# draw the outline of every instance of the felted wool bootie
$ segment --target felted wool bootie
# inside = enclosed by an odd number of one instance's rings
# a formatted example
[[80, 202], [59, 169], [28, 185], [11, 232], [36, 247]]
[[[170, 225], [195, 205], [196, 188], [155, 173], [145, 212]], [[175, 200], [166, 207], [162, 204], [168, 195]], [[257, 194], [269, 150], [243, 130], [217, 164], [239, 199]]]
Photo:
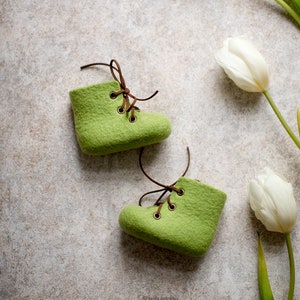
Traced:
[[[155, 205], [146, 208], [141, 206], [141, 199], [152, 192], [147, 193], [142, 196], [139, 202], [140, 206], [134, 205], [129, 205], [122, 210], [119, 217], [119, 223], [121, 228], [128, 234], [145, 241], [161, 247], [175, 251], [188, 256], [201, 256], [207, 252], [216, 232], [220, 216], [224, 206], [226, 198], [226, 194], [213, 187], [195, 180], [183, 177], [185, 173], [173, 185], [167, 186], [161, 184], [154, 180], [142, 170], [149, 179], [164, 188], [153, 192], [161, 191], [164, 194], [156, 201]], [[161, 202], [161, 197], [169, 190], [170, 194], [164, 202]]]
[[[109, 66], [113, 77], [114, 81], [92, 85], [70, 91], [70, 96], [74, 117], [76, 135], [80, 147], [83, 152], [90, 155], [103, 155], [141, 147], [160, 142], [169, 136], [171, 132], [171, 125], [169, 120], [165, 115], [158, 113], [149, 113], [140, 111], [135, 105], [137, 101], [144, 101], [149, 99], [156, 95], [157, 91], [150, 97], [143, 99], [138, 98], [132, 95], [127, 87], [121, 71], [120, 66], [116, 60], [112, 60], [110, 64], [100, 63], [96, 63], [81, 67], [82, 69], [88, 67], [96, 65], [102, 65]], [[115, 72], [118, 72], [119, 78], [117, 77]], [[134, 100], [131, 103], [130, 98]]]

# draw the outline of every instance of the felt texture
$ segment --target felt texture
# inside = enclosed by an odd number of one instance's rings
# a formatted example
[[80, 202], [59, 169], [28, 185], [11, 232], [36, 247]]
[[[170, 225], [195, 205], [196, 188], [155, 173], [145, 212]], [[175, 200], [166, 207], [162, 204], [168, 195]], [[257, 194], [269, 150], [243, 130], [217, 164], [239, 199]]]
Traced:
[[[1, 31], [0, 172], [0, 300], [7, 300], [176, 300], [223, 300], [260, 299], [257, 284], [257, 230], [261, 234], [275, 299], [287, 299], [289, 276], [289, 264], [286, 246], [282, 235], [268, 232], [250, 209], [247, 191], [248, 182], [267, 165], [292, 182], [299, 215], [300, 211], [300, 162], [299, 151], [281, 126], [262, 94], [244, 92], [237, 87], [216, 63], [214, 55], [226, 38], [244, 34], [253, 41], [268, 63], [271, 75], [270, 91], [283, 116], [297, 135], [296, 107], [300, 108], [300, 29], [274, 0], [233, 1], [159, 1], [139, 0], [116, 1], [106, 0], [45, 1], [28, 0], [24, 1], [1, 1]], [[97, 67], [80, 71], [79, 65], [99, 61], [107, 62], [115, 57], [121, 64], [128, 87], [139, 96], [147, 96], [158, 88], [159, 94], [149, 101], [136, 104], [144, 111], [165, 113], [172, 123], [172, 134], [162, 142], [146, 147], [143, 159], [147, 172], [160, 182], [173, 183], [186, 165], [186, 145], [191, 149], [191, 165], [187, 177], [200, 179], [226, 192], [227, 198], [214, 239], [207, 254], [197, 259], [163, 249], [123, 233], [118, 222], [119, 213], [126, 205], [135, 204], [142, 193], [157, 187], [143, 176], [138, 165], [138, 150], [130, 150], [115, 154], [95, 157], [83, 154], [78, 145], [75, 134], [73, 113], [68, 92], [76, 88], [113, 80], [108, 68]], [[300, 298], [300, 218], [291, 234], [294, 251], [296, 273], [295, 300]]]
[[171, 132], [171, 125], [169, 119], [161, 113], [151, 113], [135, 110], [135, 119], [134, 123], [129, 121], [130, 113], [119, 113], [118, 108], [122, 105], [123, 99], [122, 94], [113, 99], [110, 96], [111, 92], [120, 90], [120, 84], [116, 81], [112, 81], [88, 86], [70, 91], [70, 96], [74, 117], [75, 127], [77, 139], [81, 149], [85, 153], [91, 155], [103, 155], [141, 147], [160, 142], [169, 136]]
[[153, 216], [157, 210], [158, 206], [143, 207], [134, 205], [129, 205], [122, 210], [119, 217], [119, 223], [122, 229], [128, 234], [158, 246], [172, 250], [190, 256], [201, 256], [207, 252], [215, 234], [221, 213], [225, 204], [226, 194], [210, 186], [189, 178], [181, 177], [174, 186], [184, 190], [184, 194], [180, 196], [174, 191], [171, 192], [170, 198], [171, 202], [176, 206], [175, 210], [170, 211], [166, 200], [160, 212], [161, 218], [157, 220]]

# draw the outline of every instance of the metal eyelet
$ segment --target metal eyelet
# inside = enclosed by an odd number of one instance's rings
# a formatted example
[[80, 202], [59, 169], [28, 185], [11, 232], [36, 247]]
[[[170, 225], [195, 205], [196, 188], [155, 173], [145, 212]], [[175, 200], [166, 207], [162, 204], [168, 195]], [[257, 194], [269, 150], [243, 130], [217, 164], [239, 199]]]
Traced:
[[121, 114], [125, 113], [125, 109], [120, 106], [117, 108], [117, 112], [120, 114]]
[[168, 209], [171, 211], [174, 211], [176, 209], [176, 205], [173, 203], [172, 203], [168, 205]]
[[136, 122], [137, 118], [135, 116], [131, 117], [133, 116], [129, 117], [129, 122], [133, 123]]
[[112, 91], [111, 93], [110, 91], [109, 97], [113, 100], [117, 98], [118, 97], [114, 94], [116, 93]]
[[153, 213], [153, 217], [155, 220], [159, 220], [161, 218], [161, 214], [156, 212]]
[[184, 191], [185, 193], [184, 189], [179, 189], [179, 191], [177, 193], [178, 196], [180, 196], [184, 195]]

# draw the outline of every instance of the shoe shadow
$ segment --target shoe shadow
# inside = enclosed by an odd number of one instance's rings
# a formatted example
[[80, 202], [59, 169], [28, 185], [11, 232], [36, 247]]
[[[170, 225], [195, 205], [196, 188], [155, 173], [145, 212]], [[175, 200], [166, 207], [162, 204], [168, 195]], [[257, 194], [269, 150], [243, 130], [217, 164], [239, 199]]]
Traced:
[[204, 259], [204, 256], [200, 257], [191, 257], [180, 254], [170, 250], [159, 247], [154, 245], [135, 238], [121, 231], [120, 236], [120, 251], [122, 258], [125, 267], [132, 268], [133, 265], [139, 264], [145, 264], [158, 267], [164, 269], [169, 269], [174, 271], [187, 272], [196, 272]]
[[[88, 155], [82, 152], [77, 142], [76, 135], [74, 127], [74, 118], [72, 108], [70, 104], [69, 111], [69, 120], [73, 125], [73, 144], [77, 151], [78, 164], [81, 171], [86, 174], [95, 173], [110, 173], [114, 170], [115, 171], [120, 171], [134, 172], [139, 170], [138, 159], [140, 151], [139, 148], [116, 153], [109, 154], [101, 156], [96, 156]], [[148, 163], [152, 159], [154, 160], [160, 154], [160, 149], [164, 147], [163, 142], [147, 146], [149, 154], [147, 158]]]

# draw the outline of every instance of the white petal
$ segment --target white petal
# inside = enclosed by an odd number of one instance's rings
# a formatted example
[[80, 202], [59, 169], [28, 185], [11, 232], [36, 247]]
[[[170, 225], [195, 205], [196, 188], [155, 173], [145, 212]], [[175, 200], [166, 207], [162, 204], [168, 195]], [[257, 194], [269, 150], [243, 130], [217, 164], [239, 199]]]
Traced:
[[247, 66], [254, 80], [261, 90], [262, 92], [268, 88], [269, 77], [269, 73], [268, 66], [264, 58], [261, 54], [255, 47], [252, 42], [243, 37], [238, 37], [229, 39], [228, 44], [228, 51], [233, 54], [241, 58]]
[[276, 209], [278, 222], [282, 228], [283, 232], [290, 232], [294, 226], [297, 218], [297, 209], [292, 186], [290, 183], [286, 182], [276, 175], [272, 175], [266, 180], [265, 187], [266, 192], [268, 193], [273, 200]]
[[265, 226], [267, 230], [271, 231], [284, 233], [284, 232], [280, 224], [277, 222], [276, 215], [274, 215], [274, 213], [275, 211], [272, 212], [267, 210], [263, 210], [261, 213], [262, 215], [263, 223]]
[[265, 226], [268, 230], [286, 233], [291, 231], [295, 224], [297, 216], [297, 211], [295, 199], [293, 193], [292, 185], [283, 179], [271, 170], [266, 168], [263, 173], [258, 176], [255, 180], [250, 181], [249, 186], [249, 198], [251, 207], [254, 211], [256, 216]]
[[252, 180], [249, 185], [249, 195], [250, 205], [256, 216], [264, 225], [268, 230], [272, 231], [281, 232], [281, 228], [277, 221], [276, 215], [276, 211], [272, 201], [269, 196], [269, 195], [264, 192], [263, 186], [261, 186], [257, 180]]
[[267, 209], [272, 212], [275, 208], [275, 207], [272, 200], [268, 194], [265, 191], [262, 185], [256, 180], [252, 180], [249, 185], [249, 190], [250, 204], [251, 208], [255, 211]]
[[261, 89], [253, 79], [252, 75], [249, 70], [246, 64], [239, 57], [229, 53], [225, 47], [224, 47], [218, 51], [215, 56], [217, 63], [223, 68], [225, 72], [231, 80], [233, 80], [236, 85], [240, 88], [248, 92], [261, 92]]

